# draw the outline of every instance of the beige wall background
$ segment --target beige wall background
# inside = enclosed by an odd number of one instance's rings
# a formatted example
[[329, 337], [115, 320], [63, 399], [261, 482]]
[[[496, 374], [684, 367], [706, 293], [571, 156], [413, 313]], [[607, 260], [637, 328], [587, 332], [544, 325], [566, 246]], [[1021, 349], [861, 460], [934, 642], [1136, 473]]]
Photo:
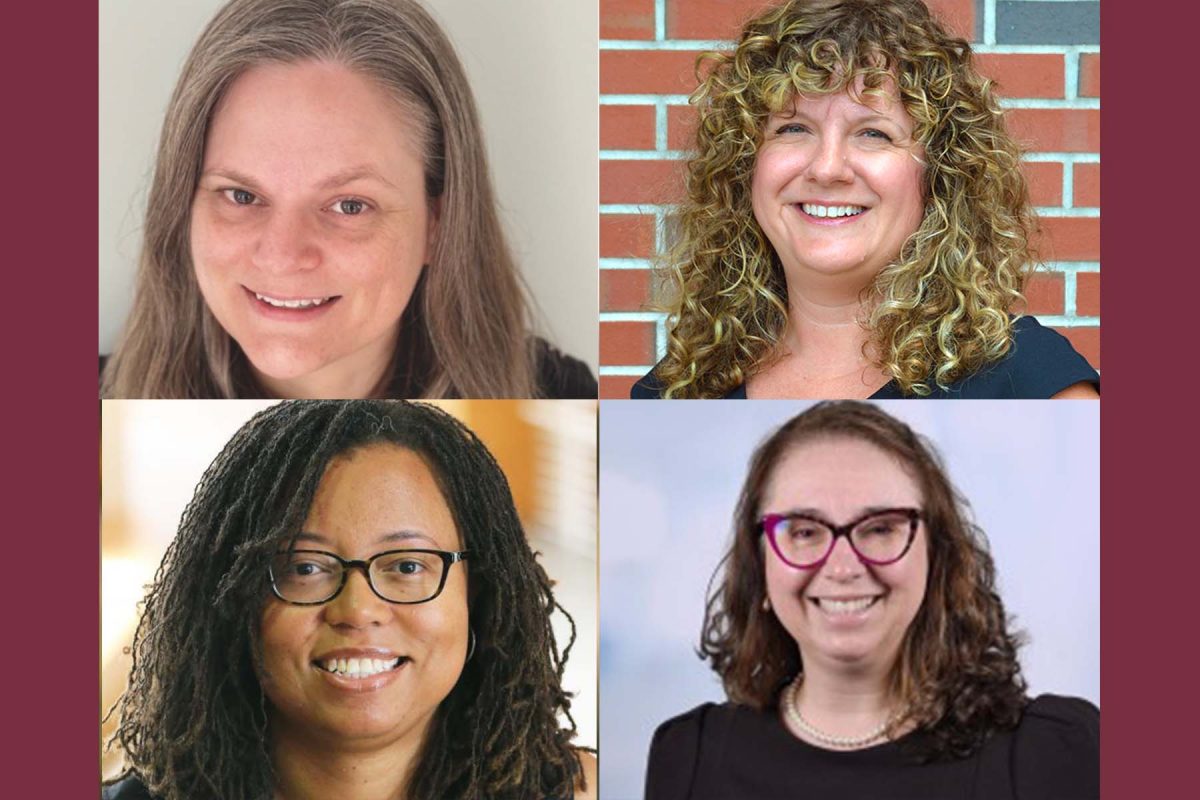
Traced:
[[[535, 330], [597, 370], [598, 359], [596, 254], [598, 200], [597, 0], [507, 0], [498, 3], [473, 0], [423, 0], [453, 41], [468, 74], [480, 111], [502, 218], [536, 306]], [[99, 353], [110, 353], [130, 307], [144, 211], [163, 114], [189, 47], [224, 0], [103, 0], [99, 10]]]

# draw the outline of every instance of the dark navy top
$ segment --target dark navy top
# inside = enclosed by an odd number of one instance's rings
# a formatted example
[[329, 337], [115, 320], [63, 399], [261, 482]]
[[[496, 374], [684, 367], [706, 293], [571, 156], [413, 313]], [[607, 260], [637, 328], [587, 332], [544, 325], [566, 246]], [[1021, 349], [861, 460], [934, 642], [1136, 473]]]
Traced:
[[734, 704], [706, 704], [662, 724], [652, 738], [644, 800], [783, 800], [829, 799], [914, 800], [1091, 800], [1099, 797], [1099, 709], [1085, 700], [1043, 694], [1029, 703], [1017, 728], [992, 734], [977, 751], [965, 758], [916, 763], [904, 743], [922, 733], [911, 733], [895, 741], [856, 751], [831, 751], [808, 744], [789, 733], [774, 710], [760, 711]]
[[[1013, 345], [1005, 357], [954, 383], [945, 390], [930, 381], [932, 392], [926, 399], [1046, 399], [1077, 383], [1089, 382], [1099, 390], [1099, 375], [1061, 334], [1040, 324], [1035, 317], [1025, 316], [1013, 321]], [[663, 388], [652, 370], [632, 386], [630, 397], [634, 399], [659, 399]], [[905, 397], [896, 381], [891, 381], [868, 399], [901, 399]], [[746, 389], [742, 384], [725, 395], [725, 399], [746, 399]]]

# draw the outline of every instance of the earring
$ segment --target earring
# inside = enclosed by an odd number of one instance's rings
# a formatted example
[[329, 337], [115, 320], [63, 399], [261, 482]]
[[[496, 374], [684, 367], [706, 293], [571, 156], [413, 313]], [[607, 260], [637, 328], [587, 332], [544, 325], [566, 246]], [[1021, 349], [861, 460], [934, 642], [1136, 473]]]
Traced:
[[476, 639], [473, 628], [469, 627], [469, 648], [465, 663], [470, 661], [475, 651], [476, 643]]
[[765, 596], [761, 604], [761, 610], [765, 613], [769, 613], [771, 610], [771, 606], [769, 596]]

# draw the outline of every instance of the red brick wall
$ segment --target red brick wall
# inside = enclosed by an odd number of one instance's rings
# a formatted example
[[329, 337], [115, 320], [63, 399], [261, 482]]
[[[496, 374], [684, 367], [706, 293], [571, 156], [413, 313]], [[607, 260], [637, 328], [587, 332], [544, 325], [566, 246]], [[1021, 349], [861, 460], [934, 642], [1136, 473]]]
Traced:
[[[692, 112], [685, 99], [695, 87], [693, 68], [697, 53], [726, 46], [747, 16], [771, 3], [760, 0], [601, 0], [600, 91], [600, 285], [600, 397], [628, 397], [629, 386], [662, 355], [665, 334], [661, 315], [646, 309], [653, 288], [649, 270], [657, 245], [656, 232], [670, 203], [680, 198], [683, 159], [691, 142]], [[1045, 231], [1039, 250], [1047, 268], [1029, 287], [1030, 310], [1062, 333], [1099, 369], [1100, 53], [1095, 44], [1004, 44], [1004, 31], [996, 29], [994, 0], [926, 0], [956, 33], [972, 40], [982, 70], [996, 81], [1009, 113], [1010, 130], [1030, 149], [1025, 168]]]

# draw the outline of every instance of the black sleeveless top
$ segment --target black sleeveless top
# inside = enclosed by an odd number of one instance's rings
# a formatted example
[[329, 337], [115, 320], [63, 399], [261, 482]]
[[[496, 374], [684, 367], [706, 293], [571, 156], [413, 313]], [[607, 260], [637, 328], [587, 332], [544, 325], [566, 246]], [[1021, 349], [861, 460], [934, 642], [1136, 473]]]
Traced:
[[[1091, 383], [1099, 390], [1099, 375], [1061, 334], [1040, 324], [1035, 317], [1025, 316], [1013, 322], [1013, 345], [1006, 356], [944, 389], [931, 382], [932, 393], [924, 399], [1046, 399], [1075, 384], [1082, 382]], [[652, 370], [631, 387], [631, 399], [659, 399], [663, 388]], [[901, 399], [905, 397], [896, 382], [892, 380], [868, 399]], [[723, 399], [747, 399], [746, 390], [744, 384], [730, 391]]]

